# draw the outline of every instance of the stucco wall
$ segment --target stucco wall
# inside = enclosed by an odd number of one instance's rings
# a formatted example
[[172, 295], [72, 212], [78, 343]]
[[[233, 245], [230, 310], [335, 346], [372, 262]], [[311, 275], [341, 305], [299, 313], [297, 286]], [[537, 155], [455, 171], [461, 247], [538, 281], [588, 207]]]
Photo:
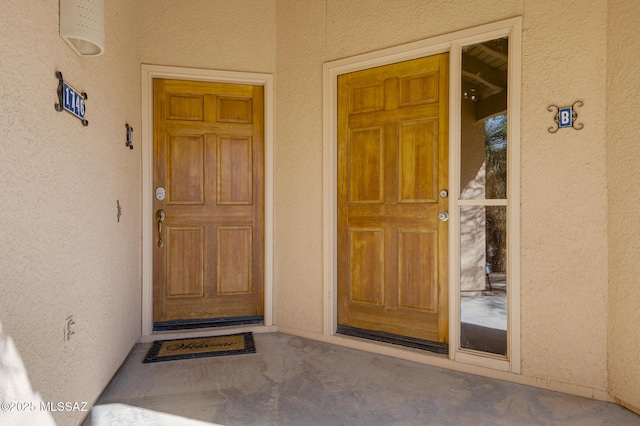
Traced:
[[[588, 9], [574, 2], [559, 4], [552, 0], [529, 2], [523, 0], [495, 1], [495, 8], [485, 0], [442, 2], [433, 0], [373, 1], [316, 1], [280, 0], [273, 2], [215, 2], [215, 7], [204, 1], [191, 2], [189, 9], [167, 1], [141, 1], [141, 58], [146, 63], [271, 72], [275, 69], [276, 85], [274, 237], [275, 270], [274, 283], [276, 325], [320, 334], [322, 327], [322, 63], [518, 15], [524, 18], [523, 50], [522, 177], [522, 371], [526, 376], [606, 390], [607, 244], [607, 223], [605, 155], [606, 0], [594, 1]], [[555, 135], [546, 132], [553, 119], [547, 108], [549, 104], [569, 105], [579, 98], [586, 103], [579, 116], [586, 126], [583, 131], [565, 130]], [[264, 34], [265, 44], [256, 43], [256, 34]], [[269, 23], [270, 18], [275, 19], [275, 36]], [[260, 20], [253, 11], [267, 18]]]
[[[587, 8], [580, 2], [558, 2], [545, 0], [526, 3], [523, 28], [523, 56], [521, 185], [522, 339], [523, 374], [606, 390], [607, 246], [607, 212], [605, 144], [606, 82], [606, 24], [607, 4], [605, 0], [592, 1]], [[582, 130], [564, 129], [552, 135], [546, 130], [553, 125], [552, 114], [546, 110], [551, 103], [561, 106], [571, 105], [578, 100], [584, 101], [584, 107], [578, 109], [578, 122], [585, 124]]]
[[275, 69], [275, 0], [253, 0], [229, 1], [191, 0], [187, 2], [168, 0], [139, 0], [140, 8], [140, 46], [141, 62], [145, 64], [164, 65], [237, 71], [274, 73]]
[[[3, 1], [0, 17], [0, 173], [0, 221], [4, 229], [0, 249], [0, 320], [3, 330], [14, 342], [23, 360], [33, 388], [46, 401], [95, 401], [140, 335], [140, 88], [137, 30], [137, 3], [124, 0], [105, 1], [106, 53], [101, 57], [79, 58], [58, 35], [58, 1], [26, 0], [21, 2]], [[57, 70], [73, 87], [88, 94], [86, 114], [89, 124], [86, 128], [68, 112], [56, 112]], [[53, 414], [59, 425], [77, 424], [87, 413], [57, 413]], [[75, 333], [65, 348], [63, 341], [63, 326], [68, 315], [73, 315]], [[125, 147], [125, 126], [127, 122], [134, 127], [134, 151]], [[123, 213], [119, 224], [116, 218], [118, 199]]]
[[276, 324], [292, 328], [321, 333], [323, 308], [322, 301], [322, 184], [322, 65], [325, 60], [326, 40], [326, 7], [324, 2], [313, 0], [294, 1], [277, 1], [277, 42], [275, 168], [275, 212], [274, 231], [275, 239], [274, 292], [275, 302], [274, 307]]
[[609, 334], [608, 347], [609, 387], [611, 394], [640, 411], [640, 333], [640, 310], [637, 305], [640, 298], [640, 223], [638, 216], [640, 209], [640, 131], [637, 118], [640, 113], [640, 81], [637, 76], [640, 53], [640, 39], [637, 32], [637, 24], [640, 20], [640, 3], [632, 0], [610, 0], [609, 6], [608, 71], [608, 109], [607, 118], [608, 138], [609, 226]]
[[[320, 334], [323, 326], [322, 287], [322, 63], [514, 16], [523, 16], [521, 209], [522, 253], [522, 373], [526, 376], [602, 390], [607, 388], [607, 319], [610, 315], [609, 368], [613, 395], [639, 406], [638, 386], [637, 330], [640, 320], [629, 300], [637, 300], [636, 244], [633, 200], [635, 177], [634, 112], [606, 115], [606, 104], [623, 106], [638, 100], [630, 56], [638, 52], [638, 42], [626, 42], [639, 13], [632, 1], [611, 0], [611, 17], [607, 28], [607, 0], [593, 0], [588, 8], [578, 2], [507, 0], [429, 0], [367, 1], [315, 0], [189, 1], [150, 0], [106, 2], [106, 55], [96, 58], [78, 58], [58, 36], [58, 3], [53, 1], [30, 0], [4, 3], [0, 24], [0, 109], [3, 113], [0, 129], [0, 218], [5, 228], [5, 243], [0, 246], [0, 321], [22, 356], [33, 386], [47, 400], [92, 401], [99, 394], [140, 333], [140, 133], [134, 131], [136, 150], [124, 148], [124, 122], [140, 127], [140, 63], [275, 73], [276, 84], [274, 266], [275, 324]], [[88, 91], [87, 129], [68, 114], [54, 111], [57, 69], [78, 89]], [[548, 104], [569, 105], [580, 98], [586, 105], [578, 111], [584, 130], [562, 130], [553, 136], [546, 130], [553, 123]], [[67, 315], [75, 316], [76, 333], [65, 349], [62, 340], [62, 326]], [[55, 414], [59, 424], [75, 424], [82, 414]], [[610, 93], [606, 92], [607, 31], [609, 31]], [[607, 155], [612, 204], [607, 212]], [[116, 223], [116, 200], [120, 201], [125, 215]], [[618, 127], [607, 137], [605, 124]], [[610, 249], [611, 273], [606, 268]], [[612, 228], [607, 246], [607, 224]]]
[[[296, 17], [295, 26], [278, 24], [278, 39], [305, 39], [309, 27], [319, 45], [326, 39], [325, 60], [329, 61], [518, 15], [523, 15], [522, 184], [522, 369], [524, 375], [603, 390], [606, 386], [607, 250], [606, 225], [605, 122], [606, 0], [592, 2], [588, 9], [574, 3], [560, 5], [553, 0], [496, 2], [493, 8], [486, 1], [468, 2], [407, 1], [397, 2], [362, 1], [350, 2], [328, 0], [326, 4], [326, 31], [322, 32], [322, 13], [308, 13], [309, 5], [296, 1], [278, 1], [278, 9]], [[321, 141], [318, 124], [304, 131], [292, 125], [278, 133], [278, 145], [284, 138], [304, 145], [304, 173], [298, 173], [287, 184], [287, 204], [297, 208], [278, 212], [280, 220], [300, 230], [306, 224], [305, 235], [311, 235], [304, 257], [296, 256], [295, 268], [278, 270], [276, 278], [278, 293], [304, 295], [296, 299], [298, 316], [279, 313], [278, 324], [298, 327], [301, 320], [318, 330], [322, 321], [317, 279], [310, 274], [303, 280], [295, 270], [318, 270], [320, 247], [309, 246], [317, 240], [321, 218], [318, 206], [319, 189], [316, 182], [322, 163]], [[321, 61], [321, 52], [303, 56], [300, 51], [286, 63], [281, 63], [279, 43], [278, 78], [284, 79], [285, 72], [295, 73], [304, 84], [281, 84], [276, 97], [294, 102], [308, 114], [316, 113], [305, 104], [318, 99]], [[579, 117], [587, 124], [583, 131], [567, 130], [552, 136], [546, 129], [554, 122], [546, 107], [550, 104], [571, 104], [578, 98], [586, 103]], [[284, 265], [289, 259], [281, 257], [283, 247], [276, 243], [276, 258]], [[278, 115], [277, 127], [283, 126], [284, 117]], [[283, 165], [283, 159], [276, 157], [276, 168]], [[293, 155], [286, 164], [296, 164]], [[276, 233], [282, 238], [286, 228]]]
[[[291, 295], [291, 301], [278, 306], [278, 324], [294, 328], [303, 327], [313, 331], [321, 329], [320, 259], [321, 187], [318, 177], [322, 164], [322, 135], [318, 119], [323, 43], [325, 51], [324, 60], [329, 61], [519, 15], [524, 17], [523, 54], [521, 230], [522, 234], [522, 373], [527, 376], [603, 390], [607, 387], [606, 363], [607, 319], [607, 214], [605, 146], [606, 0], [593, 1], [587, 9], [577, 2], [561, 3], [551, 0], [531, 2], [511, 1], [471, 1], [327, 1], [324, 23], [322, 6], [312, 2], [281, 0], [278, 4], [278, 68], [276, 164], [276, 201], [277, 222], [286, 225], [276, 227], [276, 295]], [[565, 130], [553, 135], [546, 131], [553, 123], [548, 104], [570, 105], [579, 98], [586, 103], [579, 117], [585, 124], [583, 131]], [[304, 125], [292, 124], [279, 112], [296, 111], [295, 118]], [[304, 49], [295, 48], [294, 41], [305, 45]], [[284, 148], [295, 142], [294, 152]], [[295, 81], [284, 80], [288, 75], [295, 76]], [[309, 39], [316, 40], [312, 46], [304, 43]], [[313, 3], [318, 10], [309, 10]]]

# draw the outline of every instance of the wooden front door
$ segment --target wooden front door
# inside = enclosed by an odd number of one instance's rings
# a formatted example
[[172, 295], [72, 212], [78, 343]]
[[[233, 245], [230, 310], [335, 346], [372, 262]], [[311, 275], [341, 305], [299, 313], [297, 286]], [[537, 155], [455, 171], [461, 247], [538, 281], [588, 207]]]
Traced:
[[445, 343], [448, 335], [447, 222], [439, 220], [439, 214], [447, 210], [449, 200], [439, 192], [448, 188], [448, 54], [442, 54], [338, 76], [338, 324], [342, 326]]
[[258, 86], [174, 80], [154, 79], [154, 221], [156, 228], [154, 250], [154, 323], [173, 322], [192, 322], [243, 317], [259, 317], [263, 315], [264, 215], [264, 197], [263, 88]]

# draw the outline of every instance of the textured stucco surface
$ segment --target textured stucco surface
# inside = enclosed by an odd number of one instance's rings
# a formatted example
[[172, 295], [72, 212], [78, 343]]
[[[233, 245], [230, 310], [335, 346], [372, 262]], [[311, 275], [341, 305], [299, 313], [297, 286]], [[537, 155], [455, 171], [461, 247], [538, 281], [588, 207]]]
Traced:
[[[606, 82], [606, 24], [607, 4], [605, 0], [592, 1], [587, 8], [580, 2], [557, 2], [545, 0], [526, 3], [523, 22], [521, 196], [521, 275], [522, 367], [523, 374], [601, 389], [606, 389], [607, 247], [607, 212], [605, 142]], [[570, 105], [577, 100], [584, 101], [584, 107], [578, 109], [578, 122], [584, 123], [583, 130], [565, 129], [552, 135], [546, 130], [553, 125], [553, 116], [546, 108], [551, 104], [562, 106]]]
[[[606, 0], [594, 1], [586, 9], [576, 2], [559, 4], [551, 0], [535, 1], [495, 1], [495, 8], [485, 2], [400, 1], [396, 2], [366, 1], [360, 2], [326, 1], [326, 60], [333, 60], [517, 15], [524, 17], [523, 55], [521, 227], [522, 235], [522, 371], [524, 375], [602, 390], [606, 389], [607, 245], [607, 226], [605, 142]], [[301, 140], [315, 156], [310, 169], [296, 176], [296, 185], [310, 188], [288, 203], [299, 206], [307, 222], [320, 223], [321, 215], [308, 200], [313, 187], [319, 193], [321, 188], [313, 185], [313, 171], [321, 168], [320, 135], [311, 131]], [[567, 130], [552, 136], [547, 130], [553, 119], [547, 109], [549, 104], [571, 104], [578, 98], [586, 103], [579, 117], [587, 124], [583, 131]], [[307, 22], [298, 22], [295, 28], [278, 26], [278, 33], [286, 31], [287, 37], [298, 39], [303, 37], [308, 27], [317, 28], [321, 15], [307, 14]], [[321, 325], [321, 315], [311, 298], [297, 310], [306, 312], [305, 322]], [[303, 282], [290, 282], [290, 276], [283, 272], [276, 276], [277, 292], [286, 287], [307, 286], [311, 290], [312, 275]], [[299, 17], [303, 20], [306, 6], [297, 2], [279, 2], [279, 7], [286, 6], [290, 13], [301, 9]], [[318, 85], [320, 61], [313, 70], [306, 72], [307, 85]], [[304, 258], [308, 270], [317, 268], [317, 257]], [[301, 96], [298, 105], [302, 108], [308, 100]], [[287, 322], [287, 318], [280, 316], [278, 321]], [[306, 71], [306, 66], [296, 71], [302, 73]], [[322, 33], [316, 39], [322, 44]], [[276, 157], [276, 167], [282, 164]], [[284, 64], [277, 69], [284, 72]]]
[[[105, 1], [106, 53], [101, 57], [83, 58], [76, 56], [58, 34], [58, 1], [28, 0], [20, 2], [3, 1], [0, 17], [0, 181], [0, 222], [4, 226], [0, 249], [0, 320], [3, 330], [13, 341], [23, 361], [34, 391], [39, 393], [44, 401], [95, 401], [140, 335], [140, 134], [134, 131], [136, 150], [125, 148], [125, 122], [140, 129], [140, 91], [137, 43], [137, 4], [126, 0]], [[56, 70], [74, 87], [88, 94], [86, 114], [90, 126], [86, 127], [68, 113], [55, 111], [57, 85]], [[78, 412], [53, 414], [58, 425], [77, 424], [86, 413]], [[75, 333], [65, 348], [63, 341], [63, 326], [68, 315], [73, 315]], [[118, 199], [124, 212], [119, 224], [116, 219]]]
[[456, 31], [473, 26], [521, 15], [524, 9], [525, 0], [401, 0], [388, 1], [383, 0], [350, 1], [336, 0], [327, 0], [327, 49], [329, 60], [333, 60], [379, 49]]
[[640, 3], [632, 0], [614, 0], [609, 2], [608, 75], [607, 123], [609, 203], [609, 334], [608, 347], [609, 389], [612, 395], [639, 409], [640, 403], [640, 311], [637, 304], [640, 299], [640, 223], [637, 218], [640, 207], [640, 130], [637, 124], [640, 111], [640, 81], [637, 76], [640, 53], [640, 39], [637, 34], [637, 25], [640, 20]]
[[275, 0], [212, 1], [208, 0], [191, 0], [187, 2], [168, 0], [140, 0], [140, 44], [141, 62], [147, 64], [178, 66], [239, 71], [273, 73], [275, 69]]
[[[579, 1], [531, 0], [325, 0], [234, 0], [174, 2], [168, 0], [106, 1], [106, 55], [96, 58], [77, 58], [58, 35], [58, 5], [56, 1], [34, 0], [15, 2], [3, 1], [0, 19], [0, 190], [3, 196], [0, 213], [5, 232], [0, 252], [0, 321], [22, 357], [34, 389], [45, 400], [94, 401], [140, 333], [140, 63], [275, 73], [274, 275], [274, 317], [277, 325], [310, 333], [322, 333], [322, 225], [322, 63], [515, 16], [523, 16], [521, 208], [522, 374], [526, 377], [606, 391], [630, 404], [640, 406], [640, 360], [638, 356], [640, 316], [632, 303], [638, 300], [638, 250], [640, 228], [637, 222], [638, 142], [637, 122], [639, 89], [635, 72], [640, 43], [633, 27], [640, 18], [640, 6], [630, 0], [592, 0], [587, 8]], [[68, 114], [54, 111], [57, 69], [76, 89], [88, 91], [87, 129]], [[578, 99], [586, 104], [578, 110], [584, 130], [564, 129], [553, 135], [547, 131], [553, 120], [548, 104], [569, 105]], [[75, 316], [76, 333], [65, 349], [62, 340], [62, 326], [67, 315]], [[124, 148], [124, 122], [136, 128], [133, 152]], [[54, 414], [60, 424], [76, 424], [82, 413]], [[125, 215], [116, 223], [116, 200], [120, 200]]]
[[[265, 71], [276, 70], [274, 284], [276, 324], [312, 332], [322, 330], [322, 72], [321, 63], [518, 15], [524, 18], [523, 50], [522, 177], [522, 345], [523, 375], [606, 390], [607, 245], [606, 164], [605, 160], [606, 42], [606, 0], [598, 0], [585, 9], [575, 2], [559, 5], [553, 1], [499, 1], [492, 7], [485, 1], [462, 2], [452, 1], [295, 1], [283, 0], [261, 4], [266, 10], [263, 28], [267, 38], [274, 37], [267, 21], [275, 15], [275, 60], [271, 49], [255, 49], [251, 30], [244, 30], [246, 22], [254, 22], [250, 12], [232, 13], [230, 4], [217, 3], [214, 16], [210, 6], [198, 1], [190, 12], [167, 2], [142, 1], [141, 61], [151, 63]], [[553, 136], [546, 131], [553, 121], [546, 107], [550, 104], [568, 105], [579, 98], [586, 103], [579, 116], [588, 125], [583, 131], [566, 130]], [[211, 27], [211, 15], [226, 30]], [[240, 25], [230, 32], [226, 20]]]
[[314, 0], [294, 0], [277, 2], [277, 45], [275, 165], [275, 193], [274, 300], [275, 322], [279, 325], [318, 333], [322, 333], [322, 270], [322, 64], [325, 59], [325, 3]]

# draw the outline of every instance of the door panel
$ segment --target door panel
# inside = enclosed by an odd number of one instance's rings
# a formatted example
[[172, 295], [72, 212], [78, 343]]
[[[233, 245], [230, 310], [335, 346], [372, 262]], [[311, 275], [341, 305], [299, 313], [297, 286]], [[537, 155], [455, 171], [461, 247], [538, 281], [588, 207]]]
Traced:
[[167, 272], [168, 276], [168, 289], [167, 298], [184, 297], [200, 297], [204, 294], [203, 287], [203, 229], [200, 227], [167, 227], [166, 245], [168, 264]]
[[349, 142], [349, 199], [351, 204], [368, 203], [383, 203], [384, 181], [384, 168], [382, 162], [383, 157], [382, 132], [382, 128], [369, 128], [367, 129], [360, 129], [352, 132]]
[[378, 84], [361, 86], [362, 87], [354, 86], [350, 86], [350, 101], [349, 106], [351, 114], [376, 111], [380, 111], [384, 109], [384, 82], [379, 82]]
[[204, 116], [204, 96], [196, 94], [186, 94], [182, 93], [178, 94], [174, 93], [167, 93], [166, 97], [168, 105], [167, 108], [167, 120], [187, 120], [202, 121]]
[[167, 186], [169, 202], [171, 204], [204, 204], [204, 155], [205, 151], [204, 142], [204, 135], [173, 134], [175, 135], [169, 135], [168, 145], [169, 155], [169, 160], [167, 166], [169, 170], [169, 177]]
[[439, 78], [440, 74], [438, 69], [427, 72], [408, 75], [399, 77], [400, 83], [400, 99], [399, 106], [405, 106], [429, 103], [437, 103], [439, 100]]
[[236, 97], [227, 97], [220, 95], [216, 96], [217, 108], [217, 122], [251, 123], [252, 119], [252, 104], [249, 99]]
[[349, 229], [350, 252], [349, 255], [353, 262], [353, 266], [350, 271], [350, 298], [353, 303], [361, 303], [382, 306], [384, 305], [384, 229]]
[[444, 54], [341, 75], [338, 79], [338, 325], [446, 343], [447, 339], [447, 246], [448, 230], [446, 222], [438, 221], [438, 214], [447, 209], [448, 201], [439, 196], [440, 189], [445, 189], [448, 181], [448, 82], [448, 54]]
[[437, 203], [439, 166], [437, 157], [438, 151], [438, 119], [429, 119], [399, 123], [398, 145], [399, 149], [399, 201], [403, 203], [411, 202], [420, 203]]
[[218, 232], [218, 252], [219, 256], [218, 263], [218, 293], [222, 295], [239, 294], [251, 294], [252, 290], [251, 281], [252, 267], [251, 263], [252, 253], [252, 231], [251, 227], [219, 227]]
[[437, 233], [428, 231], [399, 230], [399, 299], [401, 308], [418, 310], [432, 313], [437, 312], [437, 285], [438, 281], [437, 260]]
[[252, 198], [252, 150], [250, 138], [239, 138], [223, 137], [219, 139], [218, 148], [218, 189], [217, 200], [218, 204], [251, 204]]
[[164, 245], [154, 247], [154, 322], [193, 320], [262, 316], [264, 309], [263, 297], [264, 233], [264, 197], [263, 88], [258, 86], [156, 79], [154, 83], [154, 188], [166, 187], [166, 200], [154, 200], [154, 213], [162, 208], [165, 218], [155, 240], [163, 239]]

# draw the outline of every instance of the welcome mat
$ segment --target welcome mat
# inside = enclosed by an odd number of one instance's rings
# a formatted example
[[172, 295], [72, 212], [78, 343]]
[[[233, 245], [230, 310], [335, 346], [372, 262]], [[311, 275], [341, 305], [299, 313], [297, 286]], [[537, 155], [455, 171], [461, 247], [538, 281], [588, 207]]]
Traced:
[[154, 362], [219, 356], [252, 353], [256, 352], [252, 334], [251, 332], [230, 335], [198, 338], [192, 338], [158, 341], [155, 342], [147, 354], [143, 362], [146, 363]]

